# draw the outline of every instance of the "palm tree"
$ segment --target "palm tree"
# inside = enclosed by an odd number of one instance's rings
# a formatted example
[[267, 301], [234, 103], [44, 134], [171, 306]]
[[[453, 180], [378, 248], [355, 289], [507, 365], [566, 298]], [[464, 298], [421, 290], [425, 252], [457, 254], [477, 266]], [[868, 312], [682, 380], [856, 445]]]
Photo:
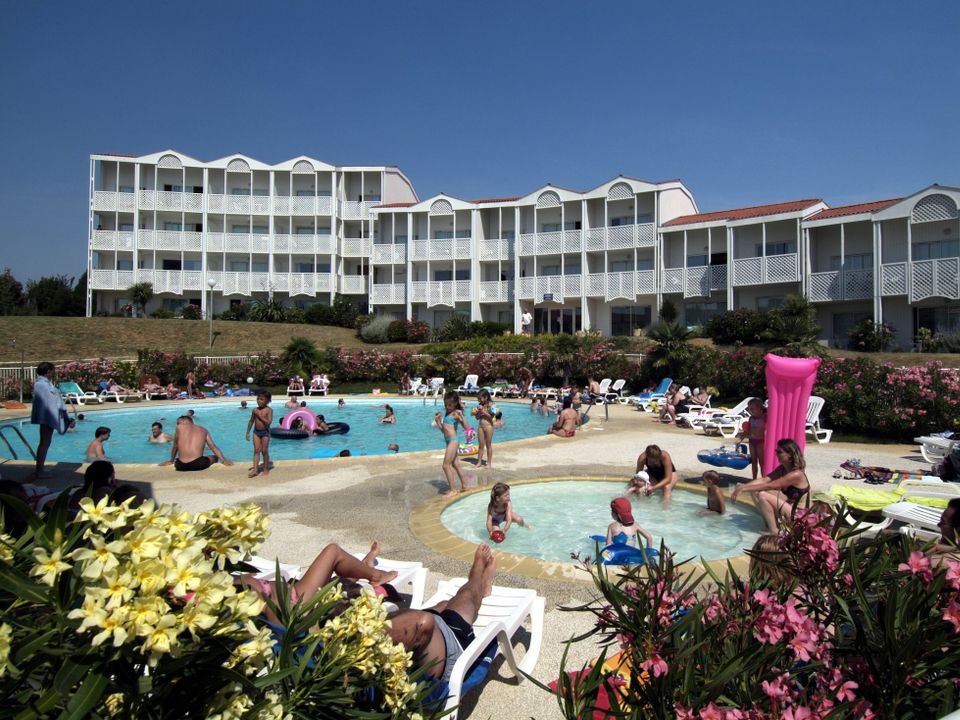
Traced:
[[127, 291], [134, 306], [134, 312], [138, 306], [142, 316], [146, 316], [145, 307], [154, 294], [152, 283], [148, 282], [141, 282], [130, 286]]
[[285, 348], [280, 360], [288, 367], [291, 374], [308, 376], [312, 370], [317, 369], [321, 360], [317, 349], [313, 342], [307, 338], [299, 336], [293, 336]]
[[647, 332], [647, 337], [656, 342], [656, 346], [649, 353], [653, 366], [664, 370], [672, 377], [678, 377], [683, 366], [690, 354], [691, 347], [688, 341], [693, 333], [687, 328], [676, 323], [668, 323], [664, 322], [654, 326]]

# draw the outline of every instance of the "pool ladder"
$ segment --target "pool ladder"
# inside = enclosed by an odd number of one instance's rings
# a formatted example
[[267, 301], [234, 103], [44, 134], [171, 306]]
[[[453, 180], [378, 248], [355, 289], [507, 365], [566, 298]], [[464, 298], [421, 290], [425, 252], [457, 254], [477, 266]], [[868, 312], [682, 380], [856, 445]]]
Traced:
[[9, 450], [14, 460], [19, 460], [18, 456], [6, 434], [6, 430], [11, 430], [17, 435], [35, 461], [36, 455], [32, 447], [20, 430], [15, 424], [0, 424], [0, 437]]

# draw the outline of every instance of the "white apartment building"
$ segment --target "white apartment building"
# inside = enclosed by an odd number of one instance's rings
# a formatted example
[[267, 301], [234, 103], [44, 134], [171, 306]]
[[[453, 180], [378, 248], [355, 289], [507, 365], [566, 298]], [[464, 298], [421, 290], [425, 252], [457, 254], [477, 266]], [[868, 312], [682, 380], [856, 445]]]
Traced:
[[152, 282], [156, 294], [147, 311], [163, 306], [174, 311], [188, 302], [217, 313], [242, 302], [273, 297], [291, 306], [331, 302], [336, 293], [352, 296], [376, 313], [441, 325], [453, 314], [519, 326], [521, 312], [531, 310], [537, 333], [597, 329], [608, 335], [627, 335], [656, 321], [665, 298], [675, 303], [685, 324], [696, 325], [729, 308], [769, 309], [778, 306], [788, 294], [804, 294], [817, 306], [824, 342], [843, 345], [853, 324], [868, 317], [894, 325], [900, 346], [908, 347], [918, 327], [960, 332], [960, 188], [934, 185], [908, 197], [833, 208], [817, 198], [700, 214], [690, 191], [678, 180], [652, 182], [621, 176], [585, 192], [547, 185], [522, 197], [464, 200], [444, 194], [420, 201], [409, 179], [396, 167], [336, 167], [304, 156], [271, 166], [239, 154], [205, 163], [172, 151], [136, 157], [103, 154], [91, 155], [87, 309], [114, 311], [129, 302], [127, 288], [137, 282]]

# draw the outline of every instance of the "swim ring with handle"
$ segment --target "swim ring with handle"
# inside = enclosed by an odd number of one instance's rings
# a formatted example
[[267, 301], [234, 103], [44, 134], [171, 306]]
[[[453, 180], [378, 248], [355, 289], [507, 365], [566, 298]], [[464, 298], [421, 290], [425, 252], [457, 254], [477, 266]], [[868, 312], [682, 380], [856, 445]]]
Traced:
[[[621, 565], [644, 564], [648, 562], [656, 562], [659, 557], [659, 551], [654, 548], [646, 548], [642, 549], [622, 543], [611, 543], [603, 548], [599, 553], [604, 565]], [[591, 535], [590, 539], [602, 545], [606, 542], [606, 535]]]

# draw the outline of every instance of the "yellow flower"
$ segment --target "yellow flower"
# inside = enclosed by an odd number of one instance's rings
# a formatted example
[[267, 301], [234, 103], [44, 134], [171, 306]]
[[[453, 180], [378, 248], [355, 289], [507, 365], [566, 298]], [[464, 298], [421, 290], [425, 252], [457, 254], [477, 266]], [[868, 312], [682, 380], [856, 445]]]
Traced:
[[192, 637], [197, 638], [198, 631], [203, 630], [207, 630], [215, 624], [217, 620], [217, 616], [211, 613], [209, 605], [190, 602], [184, 607], [177, 617], [178, 623], [178, 631], [186, 630], [190, 632]]
[[191, 552], [181, 552], [169, 557], [173, 567], [169, 567], [166, 573], [165, 581], [175, 596], [182, 597], [199, 586], [203, 574], [202, 561], [198, 561]]
[[0, 625], [0, 677], [3, 677], [7, 670], [9, 662], [9, 658], [11, 647], [12, 628], [5, 622]]
[[133, 579], [131, 574], [127, 569], [123, 572], [114, 571], [104, 574], [103, 579], [102, 595], [106, 600], [106, 606], [108, 609], [116, 607], [124, 603], [132, 597], [134, 593], [131, 587]]
[[96, 503], [90, 498], [84, 498], [79, 502], [81, 510], [77, 515], [77, 521], [88, 521], [97, 527], [105, 529], [116, 529], [126, 524], [126, 513], [118, 506], [110, 504], [109, 497], [105, 497]]
[[167, 613], [169, 606], [161, 599], [157, 597], [144, 598], [138, 596], [129, 607], [129, 615], [128, 624], [136, 635], [141, 636], [148, 635], [159, 620], [161, 616]]
[[36, 565], [31, 572], [31, 575], [40, 576], [42, 582], [52, 587], [54, 584], [58, 575], [62, 572], [71, 569], [72, 566], [64, 561], [64, 557], [61, 546], [57, 546], [52, 553], [48, 553], [45, 548], [38, 547], [34, 548], [33, 553]]
[[98, 597], [88, 594], [85, 598], [80, 608], [76, 608], [68, 613], [68, 618], [73, 619], [83, 618], [81, 624], [77, 629], [77, 633], [81, 633], [92, 627], [102, 627], [105, 618], [107, 614], [102, 605]]
[[146, 636], [144, 642], [140, 647], [141, 651], [157, 654], [168, 653], [177, 643], [176, 617], [172, 614], [167, 614], [160, 618], [159, 622], [152, 628]]
[[194, 598], [198, 601], [207, 603], [213, 606], [218, 606], [223, 602], [224, 598], [235, 594], [232, 578], [228, 573], [218, 572], [210, 575], [205, 578], [202, 584], [197, 587]]
[[84, 578], [96, 578], [117, 567], [119, 562], [115, 554], [124, 553], [127, 549], [127, 543], [120, 541], [107, 542], [102, 536], [90, 536], [91, 547], [80, 548], [73, 553], [73, 559], [85, 564], [82, 574]]
[[126, 538], [129, 544], [129, 550], [131, 558], [135, 563], [143, 560], [157, 558], [167, 543], [164, 535], [158, 528], [147, 526], [140, 526]]
[[4, 533], [0, 533], [0, 561], [8, 565], [12, 565], [15, 557], [15, 553], [13, 547], [16, 541], [13, 537]]
[[154, 559], [136, 563], [132, 567], [132, 572], [135, 583], [139, 586], [141, 594], [153, 594], [157, 592], [165, 586], [166, 569], [163, 563], [158, 560]]
[[127, 607], [114, 608], [110, 614], [105, 616], [100, 626], [103, 629], [92, 639], [91, 644], [96, 647], [112, 636], [114, 647], [119, 647], [127, 638], [128, 632], [125, 626], [128, 614]]

